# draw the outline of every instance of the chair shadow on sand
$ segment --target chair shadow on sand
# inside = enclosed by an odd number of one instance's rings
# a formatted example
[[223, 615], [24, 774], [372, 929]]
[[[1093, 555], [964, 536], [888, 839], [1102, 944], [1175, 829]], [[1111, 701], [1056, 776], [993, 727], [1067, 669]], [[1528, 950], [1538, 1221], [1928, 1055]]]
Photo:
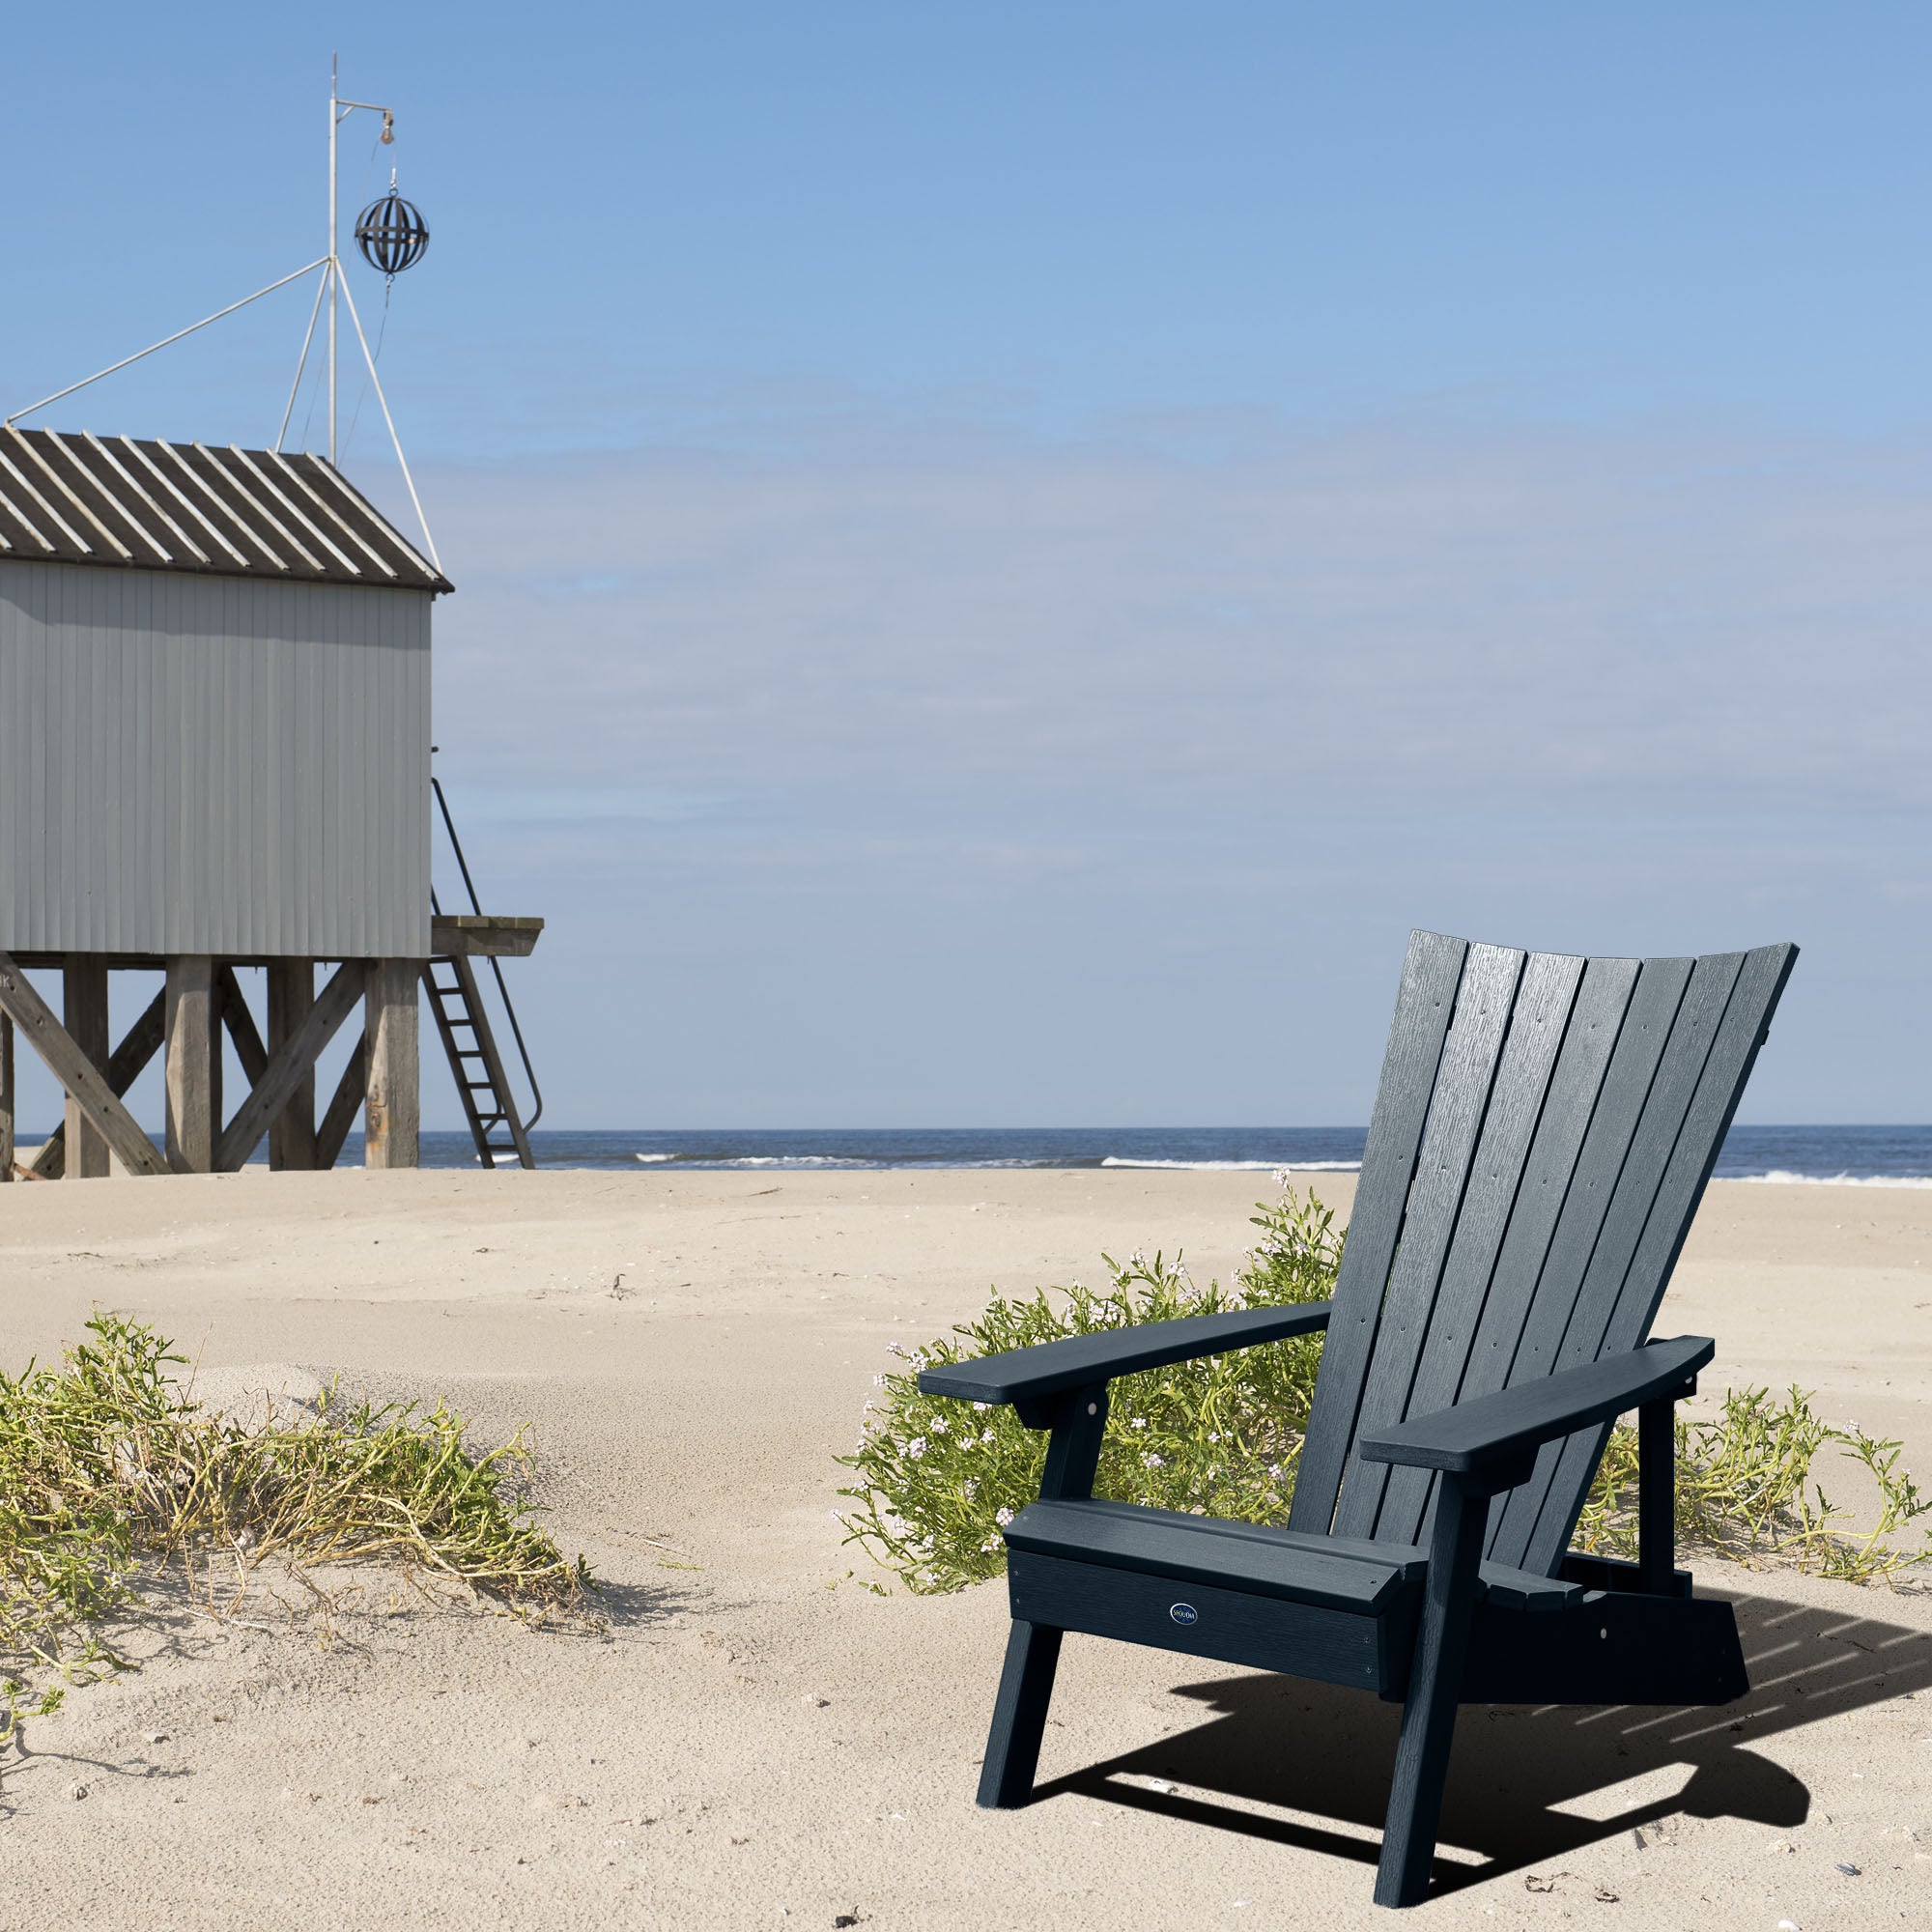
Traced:
[[[1442, 1820], [1441, 1843], [1481, 1858], [1438, 1857], [1435, 1884], [1446, 1891], [1535, 1865], [1674, 1814], [1739, 1818], [1785, 1831], [1805, 1822], [1812, 1802], [1806, 1785], [1753, 1747], [1765, 1737], [1932, 1688], [1932, 1634], [1869, 1618], [1769, 1598], [1733, 1598], [1753, 1687], [1748, 1696], [1722, 1708], [1462, 1706]], [[1402, 1708], [1359, 1691], [1285, 1677], [1242, 1676], [1178, 1686], [1176, 1693], [1211, 1707], [1210, 1721], [1038, 1786], [1035, 1800], [1070, 1792], [1253, 1837], [1374, 1863], [1378, 1856]], [[1559, 1808], [1677, 1766], [1690, 1775], [1604, 1817], [1586, 1817]], [[1340, 1828], [1250, 1811], [1250, 1804], [1275, 1807]], [[1123, 1778], [1170, 1779], [1188, 1789], [1164, 1792]]]

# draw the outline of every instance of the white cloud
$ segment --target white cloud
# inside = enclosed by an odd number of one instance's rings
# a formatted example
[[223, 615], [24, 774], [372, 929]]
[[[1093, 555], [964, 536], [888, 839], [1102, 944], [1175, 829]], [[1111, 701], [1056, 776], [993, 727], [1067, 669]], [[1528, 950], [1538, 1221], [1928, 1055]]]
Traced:
[[440, 613], [440, 733], [515, 782], [739, 792], [748, 786], [1055, 791], [1153, 786], [1165, 798], [1245, 796], [1271, 809], [1350, 815], [1451, 800], [1496, 809], [1714, 810], [1797, 786], [1823, 809], [1918, 809], [1929, 801], [1925, 761], [1914, 755], [1929, 708], [1919, 634], [1932, 584], [1932, 506], [1917, 466], [1897, 457], [1546, 435], [1499, 442], [1384, 435], [1312, 440], [1223, 465], [1052, 449], [944, 462], [616, 457], [536, 476], [446, 475], [437, 479], [445, 552], [463, 593]]
[[1807, 951], [1752, 1101], [1758, 1118], [1923, 1118], [1932, 1032], [1910, 962], [1927, 944], [1932, 492], [1916, 452], [1642, 434], [1406, 435], [1382, 428], [1186, 461], [1124, 449], [909, 445], [902, 438], [760, 458], [654, 452], [511, 473], [444, 471], [430, 482], [456, 596], [437, 613], [440, 760], [487, 898], [552, 923], [525, 979], [557, 1121], [682, 1123], [1361, 1119], [1405, 929], [1412, 923], [1563, 950], [1695, 951], [1794, 936]]

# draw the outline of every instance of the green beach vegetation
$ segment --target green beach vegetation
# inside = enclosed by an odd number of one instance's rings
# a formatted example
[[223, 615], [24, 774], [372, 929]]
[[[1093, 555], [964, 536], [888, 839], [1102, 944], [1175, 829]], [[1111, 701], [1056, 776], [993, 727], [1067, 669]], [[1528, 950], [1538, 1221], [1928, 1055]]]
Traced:
[[[1022, 1427], [1011, 1409], [926, 1397], [916, 1386], [919, 1369], [1079, 1334], [1180, 1317], [1325, 1299], [1332, 1292], [1345, 1238], [1315, 1195], [1296, 1196], [1285, 1188], [1251, 1218], [1261, 1232], [1229, 1288], [1193, 1283], [1180, 1257], [1133, 1255], [1123, 1264], [1103, 1256], [1107, 1284], [995, 1296], [978, 1319], [917, 1350], [894, 1349], [904, 1366], [880, 1376], [856, 1452], [838, 1460], [854, 1471], [843, 1526], [914, 1592], [949, 1591], [1005, 1571], [1001, 1527], [1037, 1495], [1047, 1438]], [[1853, 1582], [1891, 1579], [1932, 1557], [1932, 1530], [1912, 1549], [1894, 1540], [1932, 1512], [1932, 1502], [1900, 1465], [1901, 1444], [1825, 1422], [1796, 1385], [1776, 1399], [1765, 1387], [1727, 1391], [1715, 1415], [1676, 1419], [1678, 1545], [1753, 1566], [1778, 1561]], [[1320, 1335], [1124, 1377], [1114, 1383], [1094, 1493], [1118, 1500], [1259, 1522], [1285, 1521], [1321, 1358]], [[1616, 1427], [1572, 1541], [1576, 1548], [1618, 1557], [1635, 1555], [1637, 1432]], [[1859, 1464], [1877, 1486], [1877, 1511], [1857, 1530], [1813, 1474], [1828, 1447]]]
[[582, 1559], [568, 1560], [535, 1520], [527, 1492], [532, 1457], [525, 1432], [480, 1456], [464, 1447], [465, 1419], [446, 1405], [354, 1403], [326, 1388], [308, 1415], [236, 1419], [208, 1409], [171, 1371], [186, 1365], [150, 1326], [99, 1313], [88, 1321], [89, 1340], [65, 1349], [61, 1365], [0, 1378], [0, 1744], [23, 1708], [51, 1708], [59, 1685], [122, 1666], [108, 1631], [149, 1605], [148, 1585], [171, 1568], [222, 1615], [244, 1600], [257, 1566], [276, 1558], [301, 1576], [321, 1565], [389, 1564], [427, 1596], [485, 1602], [529, 1621], [584, 1620], [596, 1584]]

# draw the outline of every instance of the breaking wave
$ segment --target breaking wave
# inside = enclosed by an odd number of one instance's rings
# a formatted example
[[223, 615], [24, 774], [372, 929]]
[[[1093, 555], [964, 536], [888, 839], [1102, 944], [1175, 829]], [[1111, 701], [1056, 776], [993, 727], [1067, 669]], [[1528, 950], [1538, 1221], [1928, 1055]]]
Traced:
[[1847, 1172], [1834, 1175], [1811, 1175], [1783, 1170], [1774, 1170], [1761, 1174], [1717, 1177], [1751, 1183], [1830, 1186], [1856, 1186], [1896, 1188], [1932, 1188], [1932, 1176], [1914, 1176], [1854, 1175]]
[[1357, 1172], [1361, 1161], [1317, 1160], [1184, 1159], [1107, 1155], [1096, 1164], [1103, 1169], [1269, 1172], [1285, 1169], [1295, 1172]]

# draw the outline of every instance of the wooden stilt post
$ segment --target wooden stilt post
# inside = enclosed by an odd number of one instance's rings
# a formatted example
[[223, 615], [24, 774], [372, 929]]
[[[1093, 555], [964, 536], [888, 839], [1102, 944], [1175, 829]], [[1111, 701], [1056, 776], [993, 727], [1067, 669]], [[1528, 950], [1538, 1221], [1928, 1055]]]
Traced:
[[[272, 961], [268, 968], [268, 1052], [272, 1056], [299, 1027], [314, 1004], [314, 961], [307, 958], [289, 958]], [[312, 1067], [285, 1109], [270, 1128], [270, 1164], [271, 1169], [310, 1171], [317, 1166], [315, 1112], [315, 1079]]]
[[12, 1019], [0, 1012], [0, 1185], [13, 1181], [15, 1151], [15, 1101], [14, 1031]]
[[365, 1166], [369, 1168], [415, 1168], [419, 1163], [419, 1064], [418, 1037], [420, 960], [382, 959], [370, 962], [366, 1004]]
[[[107, 1084], [116, 1100], [123, 1097], [160, 1047], [164, 1029], [165, 994], [157, 993], [116, 1049], [107, 1066]], [[37, 1178], [51, 1179], [64, 1177], [66, 1157], [66, 1129], [64, 1124], [57, 1126], [36, 1155], [30, 1172]]]
[[[68, 953], [65, 958], [63, 1025], [89, 1063], [105, 1073], [111, 1052], [108, 1007], [108, 971], [105, 956], [98, 953]], [[108, 1144], [71, 1092], [65, 1103], [66, 1179], [104, 1178], [111, 1172]]]
[[220, 1129], [219, 1053], [214, 959], [208, 955], [172, 955], [166, 961], [165, 1030], [166, 1150], [169, 1166], [177, 1173], [214, 1172], [216, 1144]]
[[365, 992], [366, 973], [361, 961], [343, 962], [315, 1001], [303, 1022], [276, 1051], [220, 1136], [215, 1160], [218, 1171], [233, 1172], [242, 1167], [282, 1111], [298, 1085], [312, 1074], [316, 1061]]

